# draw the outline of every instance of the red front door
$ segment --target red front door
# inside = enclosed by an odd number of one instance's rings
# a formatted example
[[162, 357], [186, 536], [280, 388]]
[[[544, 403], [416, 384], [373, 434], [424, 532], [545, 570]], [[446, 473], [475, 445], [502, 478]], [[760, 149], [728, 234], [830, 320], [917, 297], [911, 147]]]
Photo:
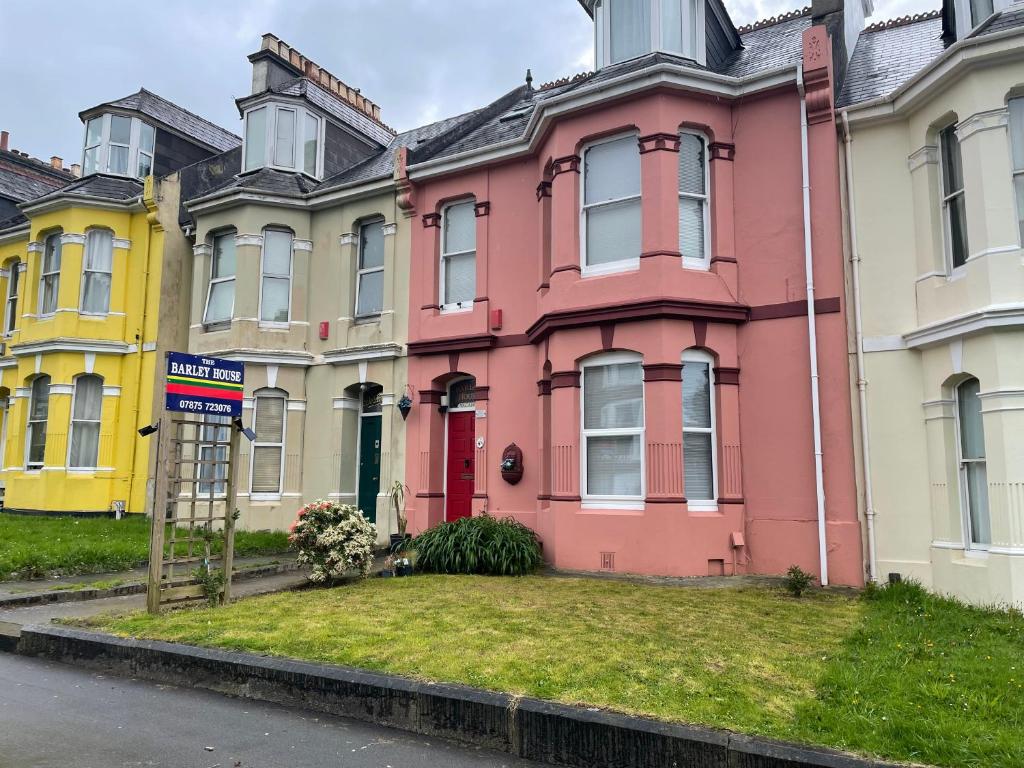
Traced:
[[471, 515], [471, 506], [474, 489], [474, 459], [475, 413], [471, 411], [448, 412], [448, 427], [446, 469], [446, 496], [445, 519], [451, 521]]

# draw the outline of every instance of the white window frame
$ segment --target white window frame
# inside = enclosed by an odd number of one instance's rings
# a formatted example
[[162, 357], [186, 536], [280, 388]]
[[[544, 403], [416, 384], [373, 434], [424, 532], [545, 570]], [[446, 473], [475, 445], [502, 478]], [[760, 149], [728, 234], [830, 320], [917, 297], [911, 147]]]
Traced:
[[[695, 19], [696, 29], [695, 38], [696, 50], [681, 53], [677, 51], [667, 51], [663, 45], [663, 36], [661, 32], [661, 0], [647, 0], [651, 5], [650, 13], [651, 25], [650, 49], [636, 57], [647, 55], [652, 52], [660, 51], [691, 59], [702, 65], [706, 64], [706, 11], [705, 0], [692, 0], [696, 7]], [[595, 58], [598, 68], [620, 63], [611, 61], [611, 11], [603, 6], [610, 0], [600, 0], [594, 10], [595, 38]], [[686, 47], [688, 41], [685, 24], [688, 15], [683, 7], [681, 15], [683, 25], [682, 34], [683, 46]], [[688, 0], [681, 0], [685, 6]]]
[[[938, 135], [939, 145], [940, 195], [942, 210], [944, 237], [944, 245], [948, 274], [959, 274], [970, 260], [969, 239], [969, 234], [966, 229], [967, 224], [965, 187], [966, 183], [963, 172], [962, 153], [960, 173], [962, 184], [959, 189], [947, 195], [946, 188], [946, 178], [948, 171], [945, 157], [943, 136], [948, 129], [961, 151], [959, 138], [956, 134], [955, 125], [948, 125], [939, 130]], [[966, 251], [963, 264], [956, 265], [953, 244], [953, 232], [950, 202], [959, 197], [965, 211], [964, 222], [964, 247]]]
[[[46, 374], [40, 374], [33, 378], [29, 385], [28, 407], [26, 413], [26, 422], [24, 464], [26, 471], [39, 471], [45, 464], [45, 450], [48, 437], [49, 439], [48, 428], [49, 412], [52, 382], [52, 378]], [[47, 419], [43, 421], [32, 419], [33, 405], [36, 398], [35, 389], [36, 383], [43, 379], [47, 379]], [[43, 462], [30, 462], [30, 456], [33, 434], [38, 424], [42, 424], [44, 432], [43, 449]]]
[[[154, 147], [152, 153], [140, 149], [141, 141], [141, 125], [143, 121], [137, 117], [116, 113], [105, 113], [85, 120], [82, 156], [82, 168], [85, 169], [85, 152], [93, 146], [100, 146], [97, 158], [97, 173], [121, 176], [128, 178], [143, 178], [138, 175], [138, 164], [140, 152], [151, 157], [151, 167], [155, 165], [156, 127], [147, 123], [154, 131]], [[126, 173], [117, 173], [110, 170], [109, 164], [111, 143], [110, 138], [111, 117], [115, 114], [120, 117], [124, 117], [131, 120], [130, 139], [128, 145], [118, 142], [116, 146], [128, 146]], [[101, 120], [101, 137], [98, 145], [87, 146], [88, 136], [88, 122], [93, 119]], [[150, 175], [155, 171], [151, 170]]]
[[446, 282], [447, 260], [452, 257], [461, 255], [472, 254], [474, 258], [474, 284], [478, 273], [477, 267], [478, 241], [476, 227], [476, 218], [474, 209], [474, 246], [472, 250], [446, 252], [445, 248], [448, 211], [454, 206], [474, 203], [475, 197], [470, 197], [452, 201], [444, 205], [441, 211], [439, 259], [439, 303], [441, 312], [448, 313], [469, 311], [473, 308], [475, 299], [476, 285], [474, 285], [474, 298], [467, 301], [446, 302]]
[[[92, 471], [97, 469], [99, 465], [99, 454], [102, 424], [103, 402], [103, 377], [96, 374], [82, 374], [75, 377], [73, 382], [71, 410], [69, 416], [69, 431], [67, 445], [66, 466], [69, 470], [80, 471]], [[73, 465], [71, 459], [76, 427], [78, 423], [97, 424], [96, 441], [96, 464], [89, 466], [79, 466]], [[98, 379], [100, 390], [100, 411], [97, 419], [75, 419], [75, 409], [79, 394], [79, 382], [85, 378]]]
[[[641, 231], [642, 236], [643, 208], [642, 185], [642, 167], [641, 171], [641, 188], [638, 194], [590, 204], [586, 204], [586, 153], [596, 146], [628, 138], [638, 141], [637, 132], [625, 132], [586, 143], [580, 150], [580, 179], [579, 183], [580, 217], [579, 226], [580, 248], [579, 261], [582, 277], [590, 277], [639, 270], [640, 252], [636, 257], [594, 265], [588, 265], [587, 234], [587, 218], [589, 210], [616, 205], [633, 200], [640, 201]], [[637, 164], [641, 164], [638, 147]], [[642, 250], [642, 239], [639, 249]]]
[[[1015, 211], [1019, 239], [1018, 245], [1024, 246], [1024, 158], [1021, 158], [1021, 166], [1017, 167], [1013, 151], [1013, 137], [1015, 133], [1020, 135], [1022, 145], [1024, 145], [1024, 94], [1008, 98], [1007, 108], [1008, 120], [1008, 132], [1011, 174], [1011, 182], [1017, 207]], [[1014, 120], [1014, 103], [1020, 104], [1020, 120]]]
[[232, 292], [232, 306], [228, 318], [209, 321], [208, 316], [214, 285], [227, 282], [235, 283], [238, 269], [237, 254], [237, 242], [235, 245], [236, 249], [235, 260], [235, 272], [229, 277], [214, 277], [214, 267], [216, 263], [216, 240], [221, 237], [230, 237], [234, 239], [238, 233], [234, 230], [229, 230], [211, 234], [210, 266], [207, 296], [203, 314], [203, 326], [217, 325], [232, 322], [234, 313], [235, 295], [236, 284]]
[[[114, 234], [110, 229], [98, 228], [91, 228], [86, 232], [82, 263], [82, 272], [79, 302], [79, 313], [83, 315], [103, 317], [108, 316], [110, 312], [111, 297], [113, 285], [113, 246]], [[106, 274], [110, 276], [110, 281], [107, 291], [106, 311], [98, 312], [85, 311], [85, 297], [87, 277], [90, 274]], [[88, 257], [90, 239], [98, 232], [110, 232], [110, 271], [106, 272], [102, 270], [88, 269]]]
[[[156, 128], [139, 120], [138, 125], [138, 148], [135, 165], [136, 171], [136, 178], [144, 178], [155, 173], [155, 160]], [[149, 151], [145, 150], [142, 145], [142, 131], [143, 127], [149, 127], [153, 134], [153, 148]], [[148, 173], [144, 175], [141, 172], [141, 160], [144, 156], [149, 158], [149, 165], [150, 169]]]
[[[680, 202], [684, 199], [690, 199], [703, 200], [703, 257], [699, 259], [683, 256], [682, 261], [683, 267], [694, 269], [709, 270], [711, 258], [711, 190], [709, 144], [707, 137], [699, 131], [685, 129], [680, 131], [680, 136], [688, 135], [697, 137], [703, 145], [704, 195], [683, 192], [681, 178], [678, 181], [677, 185]], [[680, 251], [682, 234], [680, 230]]]
[[[258, 311], [259, 326], [265, 328], [289, 328], [292, 316], [292, 289], [294, 269], [294, 233], [289, 229], [282, 227], [266, 227], [263, 231], [263, 239], [261, 247], [260, 280]], [[264, 283], [267, 278], [274, 280], [287, 280], [288, 286], [288, 319], [284, 321], [263, 320]], [[277, 232], [289, 235], [289, 269], [288, 274], [267, 273], [265, 268], [266, 236], [268, 232]], [[236, 274], [237, 272], [237, 250], [236, 252]]]
[[[288, 401], [288, 394], [283, 390], [272, 388], [265, 388], [254, 392], [252, 424], [252, 428], [256, 434], [256, 439], [252, 441], [252, 448], [250, 452], [249, 487], [251, 501], [278, 501], [282, 498], [285, 462], [285, 447], [287, 439]], [[253, 486], [254, 479], [253, 472], [257, 447], [280, 448], [280, 465], [277, 492], [253, 492]], [[282, 419], [281, 442], [272, 442], [261, 440], [258, 431], [258, 411], [260, 398], [273, 398], [282, 400]]]
[[[297, 104], [288, 102], [261, 102], [245, 110], [243, 114], [243, 133], [248, 133], [248, 120], [249, 114], [264, 108], [268, 111], [264, 125], [264, 157], [260, 158], [249, 158], [248, 153], [248, 135], [243, 142], [242, 173], [251, 173], [263, 168], [268, 168], [311, 175], [305, 170], [304, 150], [307, 137], [307, 117], [316, 120], [316, 137], [317, 147], [314, 178], [321, 179], [323, 175], [323, 158], [324, 154], [325, 122], [320, 115]], [[278, 116], [282, 110], [294, 114], [295, 130], [293, 138], [292, 164], [288, 165], [276, 163], [276, 144]], [[255, 162], [254, 167], [246, 169], [251, 159]]]
[[[363, 254], [363, 228], [368, 226], [377, 225], [386, 226], [384, 218], [374, 217], [360, 222], [357, 229], [356, 282], [355, 303], [353, 309], [353, 316], [361, 319], [378, 317], [384, 312], [384, 279], [382, 275], [381, 292], [381, 310], [377, 312], [359, 314], [359, 300], [363, 277], [377, 272], [384, 273], [386, 258], [386, 247], [384, 259], [379, 267], [364, 268], [362, 264]], [[386, 243], [386, 237], [382, 234], [382, 242]]]
[[[683, 410], [683, 435], [690, 433], [711, 434], [712, 484], [713, 499], [701, 499], [691, 500], [685, 489], [685, 449], [683, 453], [684, 493], [687, 499], [688, 511], [718, 511], [718, 446], [716, 390], [716, 385], [714, 369], [715, 364], [714, 359], [709, 353], [698, 349], [686, 349], [682, 354], [681, 363], [699, 363], [708, 365], [709, 385], [709, 406], [710, 428], [698, 427], [688, 427], [685, 422], [685, 410]], [[681, 374], [685, 376], [685, 371]]]
[[[39, 265], [40, 272], [39, 277], [37, 313], [39, 318], [49, 318], [54, 316], [59, 306], [59, 294], [61, 271], [63, 261], [62, 254], [62, 240], [63, 234], [60, 230], [45, 236], [43, 243], [43, 250], [40, 254]], [[56, 288], [54, 294], [54, 308], [48, 311], [44, 311], [45, 282], [47, 278], [55, 278]], [[47, 251], [52, 241], [56, 244], [56, 250], [60, 255], [57, 270], [46, 272]]]
[[16, 258], [8, 262], [7, 268], [8, 276], [7, 288], [4, 307], [3, 336], [8, 337], [15, 331], [17, 323], [17, 305], [21, 281], [20, 274], [21, 261]]
[[[984, 464], [987, 470], [987, 447], [985, 453], [985, 457], [980, 459], [965, 459], [963, 455], [963, 436], [961, 418], [961, 390], [964, 385], [972, 381], [980, 381], [976, 377], [970, 376], [957, 384], [954, 388], [954, 415], [957, 470], [959, 486], [961, 507], [961, 518], [964, 550], [970, 552], [987, 553], [992, 545], [985, 543], [974, 543], [973, 538], [973, 528], [971, 520], [971, 501], [967, 476], [967, 465], [974, 463]], [[989, 506], [985, 511], [991, 527], [991, 507]], [[984, 421], [984, 411], [981, 415]]]
[[[642, 369], [642, 355], [631, 352], [610, 352], [596, 355], [580, 362], [579, 434], [580, 486], [581, 508], [590, 509], [644, 510], [646, 491], [646, 391], [641, 374], [641, 384], [642, 398], [640, 427], [606, 429], [586, 428], [585, 423], [586, 396], [585, 373], [587, 368], [597, 368], [617, 364], [636, 363]], [[587, 490], [587, 442], [589, 437], [616, 436], [632, 436], [640, 435], [640, 494], [636, 496], [620, 496], [589, 494]]]

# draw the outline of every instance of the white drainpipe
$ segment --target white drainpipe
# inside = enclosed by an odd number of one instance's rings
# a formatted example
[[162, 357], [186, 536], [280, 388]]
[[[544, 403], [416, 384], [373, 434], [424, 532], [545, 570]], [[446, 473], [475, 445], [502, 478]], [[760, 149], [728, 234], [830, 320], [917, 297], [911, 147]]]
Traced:
[[800, 123], [805, 264], [808, 329], [808, 350], [809, 354], [816, 492], [820, 572], [820, 585], [825, 586], [829, 584], [825, 508], [825, 493], [823, 479], [823, 458], [821, 430], [815, 301], [813, 274], [813, 253], [811, 229], [808, 134], [806, 96], [802, 65], [797, 70], [797, 84], [800, 96]]
[[867, 401], [867, 382], [865, 369], [860, 284], [860, 257], [858, 245], [852, 151], [853, 141], [847, 113], [842, 112], [843, 119], [851, 255], [857, 373], [857, 381], [860, 417], [860, 430], [866, 514], [868, 547], [868, 573], [870, 581], [877, 582], [876, 542], [870, 452], [870, 438]]

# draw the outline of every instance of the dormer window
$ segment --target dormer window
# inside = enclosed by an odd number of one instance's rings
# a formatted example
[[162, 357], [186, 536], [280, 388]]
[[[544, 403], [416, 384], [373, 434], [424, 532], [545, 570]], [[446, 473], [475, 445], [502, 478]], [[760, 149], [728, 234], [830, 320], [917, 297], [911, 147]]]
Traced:
[[243, 169], [247, 172], [264, 167], [301, 172], [315, 178], [320, 178], [322, 163], [320, 155], [322, 121], [318, 116], [297, 105], [265, 104], [245, 112], [245, 136]]
[[597, 61], [599, 67], [621, 62], [655, 51], [663, 51], [691, 59], [703, 64], [706, 59], [703, 32], [704, 0], [602, 0], [594, 8]]
[[87, 120], [83, 159], [83, 175], [102, 173], [140, 178], [150, 175], [153, 169], [155, 146], [155, 131], [152, 126], [135, 117], [112, 114], [104, 114]]

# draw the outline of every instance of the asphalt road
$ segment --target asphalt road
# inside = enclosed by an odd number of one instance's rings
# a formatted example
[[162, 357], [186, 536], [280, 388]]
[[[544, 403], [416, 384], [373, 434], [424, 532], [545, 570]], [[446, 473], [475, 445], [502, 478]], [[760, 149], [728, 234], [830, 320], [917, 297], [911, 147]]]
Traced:
[[169, 768], [299, 768], [304, 766], [358, 768], [531, 768], [539, 765], [499, 753], [480, 750], [363, 723], [196, 690], [101, 675], [76, 667], [0, 653], [0, 768], [42, 768], [72, 766], [82, 768], [164, 767]]

